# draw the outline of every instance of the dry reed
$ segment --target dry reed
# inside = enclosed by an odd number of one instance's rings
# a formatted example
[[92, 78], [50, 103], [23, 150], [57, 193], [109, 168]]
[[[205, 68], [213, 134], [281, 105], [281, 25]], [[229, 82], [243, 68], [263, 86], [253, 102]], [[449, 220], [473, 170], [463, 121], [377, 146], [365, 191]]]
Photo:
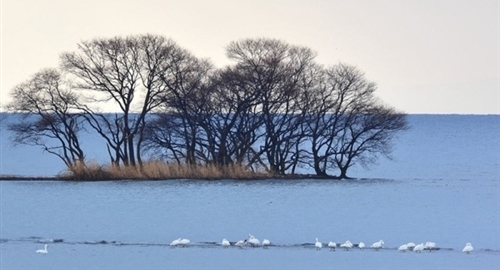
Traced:
[[68, 168], [68, 171], [61, 175], [62, 178], [82, 181], [103, 180], [115, 180], [119, 179], [128, 180], [144, 180], [181, 179], [260, 179], [270, 177], [271, 174], [261, 171], [253, 171], [241, 165], [215, 166], [217, 165], [192, 165], [172, 163], [168, 163], [160, 161], [153, 160], [144, 163], [140, 166], [124, 166], [100, 165], [94, 162], [78, 163]]

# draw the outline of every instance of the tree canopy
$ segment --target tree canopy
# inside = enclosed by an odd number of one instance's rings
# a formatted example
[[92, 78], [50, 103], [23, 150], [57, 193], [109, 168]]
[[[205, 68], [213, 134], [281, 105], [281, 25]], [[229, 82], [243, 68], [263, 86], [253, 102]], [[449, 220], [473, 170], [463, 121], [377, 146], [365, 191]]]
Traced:
[[[393, 140], [398, 133], [408, 128], [405, 114], [383, 103], [375, 97], [376, 84], [366, 79], [364, 74], [356, 67], [341, 63], [326, 67], [315, 62], [316, 54], [310, 48], [292, 45], [280, 40], [262, 38], [233, 41], [226, 48], [227, 57], [234, 63], [220, 68], [214, 67], [209, 60], [198, 58], [169, 39], [161, 36], [148, 34], [133, 36], [95, 39], [79, 43], [76, 51], [62, 53], [60, 67], [56, 69], [44, 69], [27, 81], [16, 86], [12, 94], [13, 100], [8, 106], [8, 110], [29, 113], [31, 120], [8, 127], [15, 133], [14, 142], [41, 146], [45, 150], [60, 157], [68, 167], [77, 162], [85, 162], [85, 155], [79, 144], [79, 133], [87, 126], [89, 131], [99, 134], [107, 146], [110, 162], [116, 166], [141, 166], [144, 158], [191, 165], [210, 164], [223, 167], [235, 164], [251, 169], [262, 168], [274, 174], [295, 174], [299, 168], [311, 168], [318, 176], [332, 176], [336, 170], [338, 178], [348, 178], [347, 170], [356, 164], [367, 166], [374, 163], [380, 156], [390, 158]], [[103, 107], [114, 108], [116, 112], [102, 111]]]

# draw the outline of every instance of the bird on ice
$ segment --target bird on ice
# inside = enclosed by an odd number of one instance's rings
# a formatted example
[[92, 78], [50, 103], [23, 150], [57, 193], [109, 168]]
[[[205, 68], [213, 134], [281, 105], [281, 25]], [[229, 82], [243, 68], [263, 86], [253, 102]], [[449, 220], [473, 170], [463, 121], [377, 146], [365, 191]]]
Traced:
[[408, 245], [406, 244], [401, 245], [398, 249], [398, 251], [406, 252], [408, 249]]
[[260, 245], [260, 241], [252, 235], [249, 235], [248, 238], [247, 242], [253, 247], [258, 246]]
[[263, 239], [262, 244], [263, 247], [266, 248], [270, 245], [270, 240], [266, 239]]
[[372, 248], [376, 250], [378, 250], [383, 247], [384, 242], [385, 241], [381, 240], [377, 242], [376, 242], [371, 245], [371, 249]]
[[421, 253], [422, 250], [424, 250], [424, 244], [422, 243], [417, 245], [416, 245], [413, 250], [413, 251], [417, 253]]
[[323, 243], [319, 242], [318, 238], [316, 238], [315, 246], [317, 250], [318, 250], [322, 248], [322, 244]]
[[358, 245], [359, 250], [360, 249], [364, 249], [365, 248], [365, 244], [362, 242], [361, 241]]
[[353, 247], [353, 245], [348, 239], [346, 242], [340, 245], [340, 247], [346, 249], [347, 251]]
[[227, 247], [230, 246], [230, 242], [225, 238], [224, 238], [221, 243], [221, 244], [223, 247]]
[[335, 251], [335, 249], [337, 246], [338, 245], [334, 242], [330, 241], [328, 244], [328, 248], [329, 246], [330, 250]]
[[473, 251], [473, 248], [471, 244], [472, 243], [467, 243], [465, 247], [463, 248], [462, 252], [466, 253], [467, 254], [471, 254], [469, 253]]
[[170, 243], [170, 246], [175, 246], [179, 245], [181, 240], [183, 239], [179, 238], [174, 240]]
[[246, 245], [247, 241], [246, 239], [244, 240], [240, 240], [235, 243], [235, 246], [242, 247]]
[[191, 242], [189, 241], [191, 240], [187, 239], [184, 238], [180, 240], [179, 243], [180, 246], [186, 246]]
[[48, 245], [46, 243], [44, 246], [44, 249], [42, 249], [36, 250], [36, 253], [45, 254], [49, 253], [48, 252], [47, 247], [48, 249]]
[[413, 250], [415, 248], [416, 244], [414, 242], [410, 242], [406, 244], [408, 248], [408, 250]]
[[429, 249], [427, 250], [432, 251], [434, 248], [435, 250], [436, 244], [435, 242], [426, 242], [425, 247], [424, 245], [424, 249]]

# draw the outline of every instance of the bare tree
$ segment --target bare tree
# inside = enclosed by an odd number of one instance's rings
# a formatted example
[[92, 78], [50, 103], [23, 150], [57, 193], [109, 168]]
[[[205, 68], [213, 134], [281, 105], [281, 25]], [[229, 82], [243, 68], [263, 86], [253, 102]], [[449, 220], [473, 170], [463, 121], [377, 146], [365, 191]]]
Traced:
[[22, 113], [23, 120], [12, 124], [8, 127], [13, 133], [13, 141], [18, 144], [22, 144], [39, 146], [45, 151], [58, 157], [70, 168], [80, 162], [84, 162], [85, 156], [80, 144], [78, 133], [83, 129], [82, 118], [74, 112], [78, 101], [78, 97], [68, 86], [64, 81], [59, 71], [55, 69], [44, 69], [37, 73], [29, 80], [16, 86], [13, 91], [12, 95], [13, 101], [6, 106], [9, 111]]
[[[374, 163], [380, 155], [390, 158], [392, 142], [397, 133], [408, 128], [405, 114], [381, 103], [374, 95], [377, 85], [366, 80], [363, 73], [355, 67], [339, 64], [326, 69], [314, 62], [315, 54], [310, 48], [291, 45], [276, 39], [247, 39], [230, 43], [226, 50], [227, 56], [236, 63], [216, 71], [208, 60], [197, 58], [167, 38], [148, 34], [123, 38], [119, 37], [81, 42], [76, 52], [64, 53], [61, 57], [61, 70], [47, 69], [36, 74], [28, 81], [17, 86], [13, 93], [14, 101], [7, 105], [10, 111], [24, 112], [25, 121], [8, 126], [15, 133], [14, 141], [18, 143], [41, 146], [44, 150], [60, 157], [69, 168], [85, 158], [78, 139], [78, 132], [84, 128], [83, 119], [105, 140], [111, 161], [115, 165], [135, 166], [142, 165], [143, 153], [155, 153], [175, 162], [188, 164], [209, 163], [225, 166], [235, 164], [251, 167], [259, 165], [276, 174], [295, 173], [297, 166], [311, 164], [317, 175], [328, 176], [329, 169], [339, 169], [339, 178], [347, 178], [347, 171], [355, 164], [366, 166]], [[101, 113], [102, 106], [117, 112]], [[62, 78], [62, 74], [71, 78], [71, 84]]]
[[376, 162], [379, 155], [389, 158], [392, 151], [392, 141], [398, 132], [408, 128], [405, 114], [396, 111], [390, 107], [375, 103], [376, 104], [369, 104], [360, 111], [354, 112], [350, 115], [349, 125], [343, 131], [337, 141], [337, 145], [332, 160], [332, 164], [340, 170], [339, 178], [348, 178], [347, 174], [347, 170], [357, 163], [365, 167]]
[[[119, 165], [121, 161], [126, 165], [135, 166], [136, 162], [142, 163], [141, 153], [140, 149], [144, 139], [146, 116], [157, 109], [170, 95], [171, 86], [167, 84], [166, 77], [178, 75], [178, 65], [187, 57], [184, 51], [171, 40], [156, 35], [143, 35], [124, 38], [98, 39], [80, 43], [78, 52], [66, 53], [61, 56], [62, 66], [65, 70], [74, 75], [76, 80], [76, 86], [86, 94], [87, 104], [93, 104], [82, 107], [91, 126], [106, 140], [111, 159], [114, 164]], [[120, 113], [109, 114], [99, 113], [95, 104], [112, 104]]]
[[207, 113], [208, 116], [202, 126], [206, 130], [207, 138], [207, 148], [209, 151], [213, 162], [219, 165], [226, 165], [235, 164], [242, 165], [246, 161], [249, 168], [252, 164], [249, 163], [251, 155], [249, 151], [259, 138], [258, 131], [262, 124], [262, 119], [258, 113], [253, 111], [260, 102], [259, 92], [253, 91], [249, 85], [252, 84], [247, 76], [237, 69], [231, 67], [227, 67], [218, 72], [213, 78], [209, 94], [207, 98], [211, 100]]
[[205, 118], [208, 117], [206, 108], [210, 102], [208, 91], [208, 86], [213, 68], [212, 64], [206, 60], [197, 58], [187, 51], [183, 50], [178, 50], [172, 62], [170, 70], [162, 75], [161, 79], [168, 90], [169, 95], [164, 98], [161, 104], [161, 108], [163, 112], [167, 112], [178, 117], [175, 121], [178, 124], [174, 126], [177, 130], [173, 133], [181, 136], [175, 140], [183, 146], [184, 151], [183, 156], [184, 162], [188, 164], [196, 164], [200, 160], [207, 161], [207, 154], [203, 141], [206, 140], [207, 135], [202, 127]]
[[294, 163], [297, 158], [297, 153], [293, 152], [302, 135], [300, 127], [301, 119], [297, 112], [303, 111], [299, 101], [302, 78], [310, 66], [314, 64], [315, 54], [308, 48], [290, 45], [284, 42], [273, 39], [247, 39], [237, 42], [232, 42], [227, 48], [227, 54], [229, 58], [237, 62], [235, 68], [245, 73], [247, 77], [251, 78], [248, 90], [257, 92], [260, 98], [258, 108], [262, 117], [265, 131], [264, 146], [257, 153], [264, 153], [269, 164], [269, 170], [275, 173], [284, 174]]
[[398, 132], [407, 129], [407, 123], [404, 115], [387, 106], [381, 105], [374, 95], [376, 88], [375, 84], [366, 80], [363, 73], [355, 67], [343, 64], [339, 64], [325, 70], [318, 78], [316, 87], [307, 93], [308, 111], [308, 118], [306, 122], [308, 133], [310, 137], [311, 147], [310, 153], [313, 161], [313, 167], [317, 175], [327, 176], [327, 170], [334, 168], [339, 169], [339, 178], [347, 178], [347, 170], [357, 162], [365, 166], [375, 162], [379, 154], [388, 157], [391, 151], [391, 142]]
[[145, 140], [146, 151], [160, 152], [163, 157], [173, 158], [176, 162], [194, 165], [201, 162], [205, 162], [209, 159], [206, 147], [207, 135], [203, 126], [208, 115], [206, 108], [210, 102], [208, 86], [213, 67], [209, 61], [197, 58], [185, 50], [176, 50], [171, 56], [169, 68], [159, 78], [166, 89], [158, 108], [158, 113], [154, 114], [148, 124]]
[[183, 164], [186, 160], [186, 147], [184, 129], [182, 125], [182, 117], [175, 113], [170, 113], [159, 113], [152, 115], [151, 120], [147, 123], [144, 135], [144, 144], [143, 151], [148, 152], [157, 157], [164, 160], [172, 161], [178, 164]]

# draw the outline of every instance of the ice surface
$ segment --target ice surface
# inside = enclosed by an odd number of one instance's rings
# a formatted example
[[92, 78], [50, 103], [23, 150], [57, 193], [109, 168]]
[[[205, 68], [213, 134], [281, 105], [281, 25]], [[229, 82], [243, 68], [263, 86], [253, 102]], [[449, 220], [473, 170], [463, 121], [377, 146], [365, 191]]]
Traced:
[[[350, 175], [364, 179], [341, 181], [296, 180], [292, 181], [271, 180], [243, 182], [230, 180], [222, 181], [106, 181], [102, 182], [22, 181], [0, 181], [1, 232], [0, 241], [0, 268], [73, 269], [152, 269], [233, 269], [237, 268], [264, 269], [387, 268], [408, 269], [500, 269], [500, 171], [500, 116], [410, 116], [411, 130], [401, 135], [395, 149], [393, 161], [382, 160], [369, 170], [357, 167]], [[11, 148], [5, 138], [9, 135], [1, 128], [0, 174], [53, 175], [62, 170], [61, 162], [37, 150], [24, 147]], [[327, 247], [318, 252], [313, 248], [316, 236], [326, 245], [330, 241], [342, 243], [348, 240], [356, 244], [362, 241], [369, 246], [380, 239], [385, 240], [384, 249], [377, 252], [369, 249], [331, 252]], [[219, 245], [221, 238], [234, 242], [249, 235], [270, 239], [274, 246], [268, 248], [224, 248]], [[436, 242], [439, 250], [420, 254], [396, 251], [400, 245], [408, 242], [423, 243], [428, 241]], [[180, 237], [191, 239], [191, 245], [185, 248], [169, 248], [168, 243]], [[469, 256], [461, 252], [466, 242], [471, 242], [475, 249]], [[49, 242], [49, 254], [43, 256], [34, 252]]]
[[[469, 269], [496, 268], [500, 262], [499, 207], [499, 181], [481, 181], [421, 180], [417, 181], [389, 180], [319, 181], [315, 180], [242, 182], [232, 181], [218, 181], [214, 182], [178, 180], [134, 182], [125, 181], [74, 183], [66, 182], [1, 182], [2, 232], [2, 265], [6, 268], [31, 268], [38, 263], [45, 268], [65, 268], [79, 265], [84, 268], [243, 268], [287, 269], [294, 268], [321, 269], [334, 265], [341, 268], [439, 268], [443, 267]], [[326, 245], [329, 241], [358, 243], [362, 241], [369, 244], [384, 239], [384, 249], [377, 252], [369, 249], [331, 252], [326, 248], [315, 252], [314, 245], [316, 236]], [[274, 245], [268, 249], [247, 247], [226, 249], [220, 246], [220, 239], [225, 238], [232, 242], [246, 238], [248, 234], [270, 239]], [[397, 252], [398, 246], [411, 241], [417, 243], [429, 241], [436, 242], [439, 250], [420, 254]], [[58, 239], [57, 243], [51, 243], [50, 252], [46, 258], [35, 257], [34, 251], [51, 239]], [[180, 237], [191, 239], [190, 247], [171, 249], [167, 244]], [[471, 256], [460, 252], [466, 242], [471, 242], [475, 249]]]

